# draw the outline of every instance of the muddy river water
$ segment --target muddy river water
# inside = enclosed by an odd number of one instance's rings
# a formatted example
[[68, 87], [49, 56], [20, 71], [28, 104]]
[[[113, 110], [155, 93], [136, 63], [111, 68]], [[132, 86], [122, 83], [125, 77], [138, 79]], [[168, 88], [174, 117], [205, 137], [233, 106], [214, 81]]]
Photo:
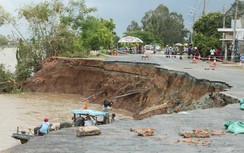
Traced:
[[[81, 109], [86, 105], [82, 102], [82, 98], [80, 95], [66, 94], [28, 93], [23, 93], [19, 94], [0, 94], [0, 106], [1, 104], [0, 118], [1, 122], [0, 127], [0, 151], [13, 146], [20, 144], [20, 141], [10, 137], [16, 130], [18, 126], [20, 130], [28, 131], [29, 128], [33, 129], [34, 127], [38, 126], [42, 121], [44, 117], [48, 117], [50, 122], [51, 123], [60, 122], [71, 121], [72, 116], [71, 111], [74, 109]], [[123, 110], [116, 109], [112, 109], [112, 113], [116, 113], [118, 119], [132, 118], [128, 115], [132, 115], [130, 113]], [[89, 109], [103, 110], [101, 105], [89, 103]]]

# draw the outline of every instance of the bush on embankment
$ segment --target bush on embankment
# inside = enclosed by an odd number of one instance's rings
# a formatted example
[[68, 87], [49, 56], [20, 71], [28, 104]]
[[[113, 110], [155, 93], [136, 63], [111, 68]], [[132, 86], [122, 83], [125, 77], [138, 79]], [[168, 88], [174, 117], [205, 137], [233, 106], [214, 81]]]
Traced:
[[14, 75], [8, 71], [6, 70], [5, 69], [3, 65], [1, 63], [0, 65], [0, 93], [9, 93], [13, 92], [13, 91], [18, 88], [16, 88], [16, 84], [13, 78]]

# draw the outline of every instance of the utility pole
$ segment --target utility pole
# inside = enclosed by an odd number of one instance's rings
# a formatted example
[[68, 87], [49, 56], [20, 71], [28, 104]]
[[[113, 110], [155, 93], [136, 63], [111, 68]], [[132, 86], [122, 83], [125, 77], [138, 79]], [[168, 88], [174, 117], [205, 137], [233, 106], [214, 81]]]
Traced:
[[[222, 51], [224, 48], [225, 52], [225, 56], [224, 60], [227, 61], [227, 45], [225, 45], [225, 40], [224, 42], [225, 37], [225, 33], [223, 31], [222, 40], [223, 38], [222, 43]], [[226, 15], [225, 10], [225, 6], [224, 4], [223, 15], [224, 13], [223, 20], [223, 30], [225, 27], [225, 21]]]
[[195, 12], [191, 11], [193, 23], [192, 22], [192, 26], [191, 39], [191, 45], [192, 43], [193, 45], [192, 38], [194, 35], [194, 31], [193, 27], [195, 22]]
[[206, 7], [206, 0], [203, 0], [203, 9], [202, 16], [204, 16], [206, 12], [205, 13]]
[[235, 47], [238, 47], [234, 45], [236, 45], [236, 38], [237, 40], [236, 35], [236, 26], [237, 22], [236, 24], [237, 17], [238, 7], [238, 0], [236, 0], [235, 5], [236, 5], [235, 10], [234, 24], [233, 35], [232, 49], [232, 53], [233, 57], [232, 55], [232, 60], [233, 62], [236, 57], [237, 55], [237, 48]]
[[[224, 49], [225, 53], [224, 56], [225, 54], [224, 59], [226, 62], [227, 60], [227, 45], [226, 45], [224, 40], [225, 38], [225, 33], [223, 33], [222, 38], [223, 39], [222, 42], [222, 51]], [[225, 10], [225, 6], [224, 4], [223, 13], [223, 30], [225, 28], [226, 14]]]

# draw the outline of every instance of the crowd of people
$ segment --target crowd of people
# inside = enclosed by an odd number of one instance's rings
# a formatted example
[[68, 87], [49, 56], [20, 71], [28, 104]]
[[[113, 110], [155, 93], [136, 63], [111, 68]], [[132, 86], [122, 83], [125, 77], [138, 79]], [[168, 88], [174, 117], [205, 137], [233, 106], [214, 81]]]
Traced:
[[197, 47], [190, 44], [191, 45], [182, 46], [178, 46], [174, 47], [166, 45], [165, 50], [166, 59], [167, 58], [174, 57], [176, 55], [180, 55], [187, 54], [188, 56], [188, 58], [198, 57], [200, 56], [202, 58], [207, 58], [209, 55], [211, 58], [215, 57], [221, 60], [223, 60], [224, 56], [224, 51], [219, 48], [216, 48], [212, 47], [209, 51], [205, 49], [198, 50], [198, 48]]

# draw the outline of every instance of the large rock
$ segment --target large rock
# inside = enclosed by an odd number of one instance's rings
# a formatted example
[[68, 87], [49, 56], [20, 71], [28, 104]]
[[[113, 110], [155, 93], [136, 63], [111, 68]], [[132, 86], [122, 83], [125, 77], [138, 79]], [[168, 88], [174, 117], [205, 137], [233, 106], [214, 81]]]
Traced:
[[79, 127], [76, 131], [76, 135], [79, 137], [86, 136], [90, 136], [97, 135], [101, 134], [101, 132], [99, 128], [95, 126], [88, 126], [84, 127]]

